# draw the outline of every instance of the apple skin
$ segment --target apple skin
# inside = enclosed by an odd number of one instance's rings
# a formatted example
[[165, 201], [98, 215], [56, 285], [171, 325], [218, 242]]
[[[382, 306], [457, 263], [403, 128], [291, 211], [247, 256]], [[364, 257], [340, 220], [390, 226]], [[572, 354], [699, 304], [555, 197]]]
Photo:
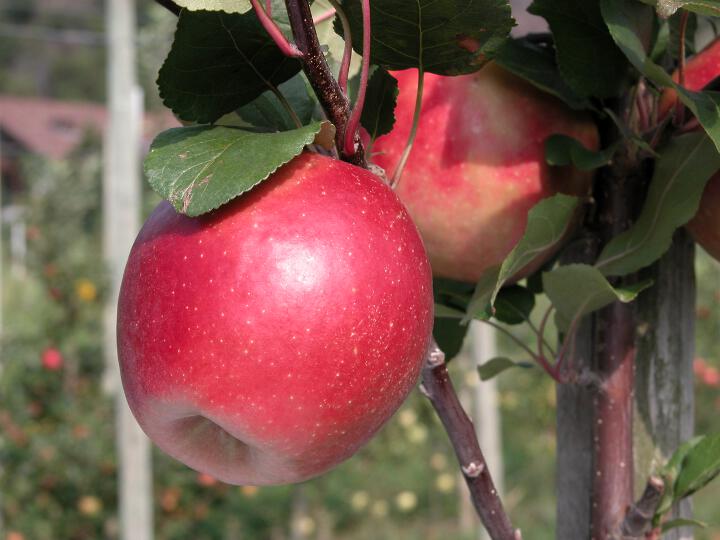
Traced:
[[[716, 260], [720, 260], [720, 194], [720, 173], [716, 173], [708, 181], [704, 190], [697, 213], [686, 226], [692, 237]], [[692, 91], [700, 91], [714, 79], [720, 75], [720, 38], [718, 38], [685, 63], [685, 87]], [[670, 89], [663, 92], [658, 105], [658, 118], [664, 118], [677, 101], [676, 91]], [[676, 82], [680, 79], [676, 72], [673, 77]]]
[[399, 198], [371, 172], [308, 152], [292, 160], [261, 185], [210, 214], [193, 219], [177, 214], [168, 203], [161, 203], [145, 223], [130, 253], [120, 293], [118, 312], [118, 348], [122, 379], [128, 402], [142, 428], [161, 449], [191, 467], [228, 483], [256, 485], [298, 482], [323, 472], [357, 452], [396, 410], [416, 383], [429, 342], [433, 321], [432, 276], [422, 240]]
[[[717, 77], [720, 76], [720, 38], [717, 38], [686, 62], [684, 72], [685, 78], [684, 87], [693, 91], [700, 91]], [[662, 92], [658, 105], [658, 118], [663, 119], [669, 113], [671, 108], [677, 103], [677, 94], [674, 89], [668, 88]], [[679, 82], [679, 75], [676, 71], [673, 75], [673, 79], [676, 83]]]
[[[422, 112], [414, 146], [396, 191], [407, 207], [423, 237], [435, 275], [471, 282], [477, 281], [486, 269], [502, 262], [525, 232], [528, 211], [539, 201], [560, 191], [578, 195], [588, 193], [592, 175], [574, 169], [550, 167], [544, 161], [544, 141], [550, 134], [564, 134], [577, 138], [588, 148], [596, 149], [598, 145], [597, 129], [587, 116], [570, 111], [560, 101], [537, 90], [533, 86], [491, 63], [476, 73], [454, 77], [425, 74]], [[392, 174], [405, 146], [412, 123], [418, 73], [414, 69], [393, 73], [400, 84], [395, 127], [390, 134], [378, 138], [372, 149], [374, 162]], [[526, 275], [541, 265], [554, 251], [549, 249], [537, 257], [522, 273]]]

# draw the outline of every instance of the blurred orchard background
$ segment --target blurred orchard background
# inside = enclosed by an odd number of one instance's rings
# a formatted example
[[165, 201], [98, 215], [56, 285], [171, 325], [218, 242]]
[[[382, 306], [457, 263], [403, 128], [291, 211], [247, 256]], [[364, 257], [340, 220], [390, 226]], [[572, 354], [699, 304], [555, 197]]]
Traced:
[[[297, 486], [278, 487], [230, 486], [188, 469], [148, 446], [133, 425], [122, 427], [127, 417], [119, 403], [112, 342], [106, 330], [114, 309], [113, 292], [128, 246], [112, 246], [114, 234], [135, 236], [139, 222], [122, 232], [122, 205], [110, 209], [102, 194], [117, 188], [117, 175], [135, 174], [142, 193], [119, 192], [126, 202], [138, 199], [138, 212], [145, 216], [159, 199], [138, 181], [140, 170], [132, 152], [142, 154], [156, 133], [176, 123], [162, 107], [153, 82], [171, 41], [176, 18], [152, 1], [114, 2], [133, 11], [107, 13], [110, 5], [98, 0], [0, 0], [0, 151], [2, 170], [1, 242], [2, 310], [0, 353], [0, 540], [156, 539], [160, 540], [315, 539], [482, 539], [482, 531], [467, 498], [445, 435], [429, 406], [416, 391], [384, 430], [358, 455], [325, 476]], [[491, 383], [481, 383], [474, 366], [494, 348], [501, 354], [523, 356], [504, 336], [474, 327], [461, 356], [452, 363], [453, 374], [474, 417], [512, 518], [530, 540], [554, 539], [555, 390], [551, 380], [534, 369], [508, 371]], [[695, 366], [697, 390], [696, 426], [701, 433], [720, 430], [720, 266], [698, 249], [697, 341]], [[716, 482], [694, 499], [697, 518], [710, 524], [696, 538], [720, 540], [720, 483]], [[142, 131], [117, 125], [128, 97], [122, 86], [130, 81], [139, 88], [132, 92], [135, 112], [143, 114]], [[521, 32], [538, 28], [523, 11], [524, 2], [514, 2]], [[108, 21], [133, 31], [111, 47]], [[123, 39], [132, 46], [118, 49]], [[123, 499], [129, 511], [119, 511]]]

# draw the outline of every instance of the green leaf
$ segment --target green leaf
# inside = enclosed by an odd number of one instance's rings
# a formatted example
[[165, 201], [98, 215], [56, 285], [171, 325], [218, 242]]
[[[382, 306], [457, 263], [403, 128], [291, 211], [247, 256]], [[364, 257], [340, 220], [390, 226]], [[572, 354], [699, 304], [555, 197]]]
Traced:
[[440, 348], [445, 354], [445, 358], [446, 362], [451, 360], [461, 351], [465, 337], [469, 329], [469, 325], [460, 323], [459, 319], [442, 318], [436, 317], [434, 321], [433, 331], [433, 335]]
[[228, 113], [254, 100], [267, 90], [282, 83], [297, 74], [301, 68], [300, 61], [284, 56], [256, 18], [254, 12], [241, 15], [207, 11], [183, 11], [180, 15], [173, 45], [159, 73], [158, 84], [163, 102], [182, 120], [203, 123], [211, 123]]
[[561, 74], [569, 86], [574, 92], [583, 97], [590, 96], [601, 98], [613, 97], [621, 93], [627, 72], [627, 62], [614, 43], [603, 22], [597, 0], [534, 0], [528, 11], [546, 19], [552, 31], [557, 52], [557, 58]]
[[485, 362], [477, 367], [478, 372], [481, 380], [484, 381], [491, 379], [507, 369], [519, 367], [520, 368], [529, 368], [533, 367], [533, 364], [526, 362], [517, 362], [505, 357], [495, 357]]
[[720, 474], [720, 433], [706, 436], [690, 449], [684, 459], [675, 485], [674, 494], [676, 500], [689, 496], [705, 486]]
[[398, 86], [398, 81], [385, 70], [377, 67], [373, 72], [368, 82], [364, 107], [361, 116], [361, 124], [373, 140], [382, 135], [389, 133], [393, 128], [395, 121], [394, 111], [399, 91]]
[[512, 285], [507, 287], [503, 287], [499, 292], [494, 303], [495, 310], [494, 317], [498, 320], [507, 324], [513, 325], [523, 323], [528, 320], [531, 312], [535, 305], [535, 298], [534, 294], [524, 287], [517, 285]]
[[247, 0], [175, 0], [175, 3], [179, 6], [192, 11], [202, 10], [213, 11], [222, 11], [228, 13], [244, 13], [252, 9], [251, 3]]
[[606, 306], [615, 301], [630, 302], [643, 290], [653, 284], [649, 280], [624, 288], [614, 288], [596, 268], [583, 264], [571, 264], [558, 267], [551, 271], [543, 274], [544, 289], [557, 311], [556, 320], [560, 329], [568, 330], [574, 321], [579, 320], [582, 316]]
[[[263, 128], [273, 131], [283, 131], [294, 129], [298, 127], [287, 109], [275, 93], [267, 91], [252, 102], [238, 109], [237, 113], [240, 118], [254, 127]], [[301, 125], [306, 125], [312, 121], [315, 108], [317, 102], [313, 96], [303, 75], [299, 74], [277, 87], [279, 91], [292, 109]]]
[[663, 534], [670, 530], [675, 528], [686, 527], [693, 527], [706, 528], [707, 524], [698, 520], [685, 518], [678, 518], [666, 522], [662, 524], [661, 530]]
[[524, 79], [543, 91], [555, 96], [563, 101], [570, 107], [576, 110], [590, 108], [590, 101], [576, 94], [565, 81], [561, 75], [555, 60], [555, 51], [549, 47], [544, 47], [524, 39], [507, 39], [494, 56], [494, 61], [507, 70]]
[[711, 95], [705, 92], [692, 92], [683, 88], [673, 81], [671, 76], [661, 67], [652, 61], [646, 54], [640, 39], [634, 30], [631, 14], [627, 13], [633, 3], [622, 0], [601, 0], [602, 14], [614, 40], [635, 68], [655, 84], [661, 87], [671, 87], [676, 91], [680, 100], [694, 114], [713, 141], [716, 147], [720, 152], [720, 108]]
[[163, 132], [156, 137], [144, 162], [144, 170], [153, 189], [172, 204], [177, 211], [190, 216], [197, 216], [215, 209], [248, 190], [267, 178], [282, 165], [301, 153], [306, 145], [312, 143], [322, 126], [318, 121], [301, 129], [274, 133], [256, 133], [237, 128], [218, 126], [197, 126], [171, 129]]
[[654, 6], [658, 14], [663, 18], [667, 18], [675, 14], [680, 9], [684, 9], [702, 15], [714, 17], [720, 16], [720, 2], [717, 0], [640, 0], [645, 3]]
[[604, 248], [595, 265], [604, 275], [623, 275], [647, 266], [662, 256], [670, 246], [675, 229], [685, 224], [696, 214], [706, 182], [720, 167], [720, 157], [710, 139], [703, 133], [691, 133], [670, 140], [656, 164], [654, 173], [641, 214], [631, 228], [612, 239]]
[[653, 519], [657, 524], [661, 517], [671, 509], [675, 501], [674, 492], [674, 488], [684, 460], [687, 455], [705, 436], [704, 435], [695, 437], [685, 442], [679, 446], [665, 465], [660, 469], [659, 473], [666, 487]]
[[618, 146], [617, 142], [605, 149], [597, 152], [588, 149], [578, 140], [566, 135], [557, 134], [549, 136], [545, 141], [545, 155], [547, 163], [554, 166], [562, 166], [573, 165], [580, 170], [587, 171], [595, 169], [609, 164]]
[[[500, 46], [514, 24], [508, 2], [504, 0], [372, 0], [371, 5], [372, 34], [371, 43], [371, 62], [390, 70], [424, 67], [425, 71], [442, 75], [455, 75], [477, 71]], [[355, 0], [344, 0], [342, 6], [350, 21], [354, 50], [362, 53], [362, 20], [361, 3]], [[342, 35], [341, 25], [336, 20], [335, 31]]]
[[492, 309], [488, 310], [488, 306], [492, 307], [499, 291], [503, 285], [519, 271], [525, 267], [540, 254], [545, 252], [557, 244], [566, 234], [574, 216], [578, 203], [578, 197], [561, 194], [557, 194], [542, 200], [531, 209], [528, 215], [527, 225], [523, 236], [503, 262], [501, 266], [490, 268], [481, 276], [467, 310], [466, 320], [476, 317], [487, 318], [492, 314]]

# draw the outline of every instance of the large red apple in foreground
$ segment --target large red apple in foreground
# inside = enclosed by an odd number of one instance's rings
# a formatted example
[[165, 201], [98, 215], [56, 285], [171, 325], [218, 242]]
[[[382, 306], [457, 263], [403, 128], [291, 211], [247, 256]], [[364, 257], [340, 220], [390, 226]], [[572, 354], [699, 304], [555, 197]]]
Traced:
[[[500, 263], [520, 239], [525, 229], [528, 211], [543, 198], [560, 191], [571, 194], [587, 194], [592, 175], [569, 168], [552, 168], [544, 160], [544, 141], [551, 134], [563, 134], [578, 138], [587, 148], [596, 149], [598, 144], [597, 129], [587, 116], [571, 112], [559, 101], [493, 64], [489, 64], [477, 73], [450, 78], [426, 73], [421, 118], [414, 147], [397, 190], [423, 236], [435, 275], [468, 281], [477, 281], [485, 269]], [[406, 143], [412, 122], [417, 82], [417, 70], [408, 70], [394, 74], [400, 84], [395, 129], [389, 134], [378, 139], [373, 148], [373, 161], [392, 174]], [[553, 251], [547, 250], [540, 254], [526, 273], [539, 266]]]
[[[693, 237], [715, 260], [720, 260], [720, 172], [709, 180], [703, 193], [697, 214], [686, 226]], [[720, 75], [720, 38], [715, 40], [686, 63], [685, 70], [685, 87], [693, 91], [698, 91], [702, 89]], [[660, 118], [664, 118], [677, 101], [677, 96], [674, 90], [666, 90], [661, 96], [658, 107], [658, 114]], [[679, 78], [677, 72], [673, 77], [677, 82]]]
[[192, 467], [229, 483], [254, 485], [296, 482], [319, 474], [353, 454], [390, 417], [416, 383], [433, 323], [431, 274], [424, 247], [412, 221], [394, 193], [368, 171], [309, 152], [294, 159], [256, 189], [208, 215], [193, 219], [177, 214], [167, 202], [158, 206], [139, 234], [128, 260], [119, 300], [118, 341], [122, 378], [129, 404], [143, 429], [163, 450]]

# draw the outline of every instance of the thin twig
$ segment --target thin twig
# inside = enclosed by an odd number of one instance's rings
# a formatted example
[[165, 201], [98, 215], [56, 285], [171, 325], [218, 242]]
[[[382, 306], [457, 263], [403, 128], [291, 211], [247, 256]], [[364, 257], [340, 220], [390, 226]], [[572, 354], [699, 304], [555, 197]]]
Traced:
[[265, 10], [258, 0], [250, 0], [253, 9], [260, 23], [284, 55], [290, 57], [300, 58], [304, 55], [295, 44], [290, 43], [271, 17]]
[[421, 390], [429, 399], [445, 428], [453, 446], [471, 496], [473, 504], [483, 524], [492, 540], [517, 540], [521, 538], [519, 531], [514, 530], [497, 492], [478, 442], [474, 427], [459, 401], [449, 376], [444, 359], [444, 355], [433, 338], [428, 351], [423, 369]]
[[172, 13], [178, 17], [182, 8], [178, 5], [172, 0], [155, 0], [157, 4], [165, 8]]
[[285, 0], [291, 26], [296, 45], [303, 54], [303, 69], [318, 98], [319, 102], [330, 120], [336, 128], [336, 145], [343, 160], [362, 167], [367, 167], [363, 146], [358, 135], [355, 139], [356, 151], [350, 156], [343, 151], [344, 143], [344, 137], [349, 116], [349, 102], [330, 71], [320, 46], [313, 22], [312, 14], [307, 0]]
[[370, 0], [361, 0], [363, 27], [363, 45], [360, 83], [357, 97], [353, 106], [352, 112], [347, 124], [344, 143], [344, 150], [347, 155], [352, 155], [355, 151], [355, 141], [363, 109], [367, 87], [370, 62], [371, 34]]
[[331, 4], [334, 8], [341, 23], [343, 33], [344, 45], [344, 50], [338, 77], [338, 83], [343, 92], [347, 95], [347, 87], [350, 67], [352, 56], [352, 34], [349, 20], [338, 1], [336, 0], [329, 0]]
[[634, 538], [640, 537], [651, 529], [653, 518], [661, 501], [665, 488], [663, 480], [656, 476], [651, 476], [648, 480], [644, 491], [640, 499], [629, 507], [621, 528], [622, 535]]

